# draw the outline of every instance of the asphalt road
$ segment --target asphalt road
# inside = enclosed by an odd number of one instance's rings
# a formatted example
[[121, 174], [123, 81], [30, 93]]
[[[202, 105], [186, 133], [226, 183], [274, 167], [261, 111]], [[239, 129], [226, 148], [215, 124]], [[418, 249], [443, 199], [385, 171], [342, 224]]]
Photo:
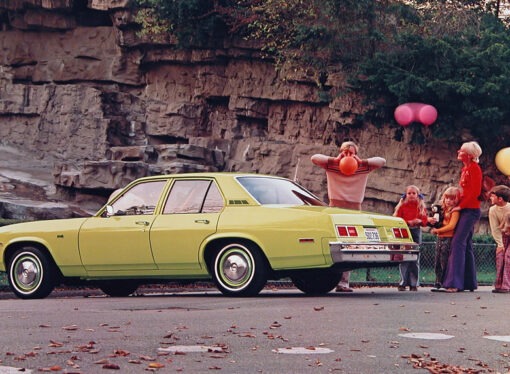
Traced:
[[138, 296], [119, 298], [104, 297], [100, 292], [64, 293], [58, 292], [43, 300], [20, 300], [5, 292], [0, 301], [0, 373], [15, 373], [21, 367], [25, 372], [104, 373], [112, 372], [133, 373], [156, 372], [221, 373], [415, 373], [426, 372], [423, 367], [446, 368], [455, 373], [508, 373], [510, 366], [510, 325], [508, 318], [510, 295], [490, 293], [490, 287], [481, 287], [478, 291], [453, 294], [430, 292], [430, 288], [422, 288], [417, 292], [399, 292], [394, 288], [359, 288], [350, 294], [331, 293], [323, 297], [307, 297], [293, 288], [272, 288], [253, 298], [226, 298], [213, 289], [143, 293]]

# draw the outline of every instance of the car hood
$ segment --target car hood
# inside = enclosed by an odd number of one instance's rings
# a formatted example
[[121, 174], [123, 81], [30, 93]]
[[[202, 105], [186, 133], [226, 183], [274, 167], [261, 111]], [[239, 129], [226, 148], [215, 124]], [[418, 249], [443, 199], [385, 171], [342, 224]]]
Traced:
[[41, 232], [56, 231], [71, 230], [75, 229], [78, 230], [87, 218], [72, 218], [68, 219], [62, 219], [50, 220], [34, 221], [18, 223], [7, 225], [0, 228], [0, 234], [14, 234], [30, 232]]

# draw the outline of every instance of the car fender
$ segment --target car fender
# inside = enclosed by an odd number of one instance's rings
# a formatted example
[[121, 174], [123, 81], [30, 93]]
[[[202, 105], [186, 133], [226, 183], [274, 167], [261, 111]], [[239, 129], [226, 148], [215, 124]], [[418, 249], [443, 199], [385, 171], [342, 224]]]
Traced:
[[263, 244], [256, 236], [241, 232], [229, 232], [227, 233], [216, 233], [206, 238], [201, 245], [200, 251], [199, 255], [202, 260], [207, 266], [207, 251], [211, 248], [211, 244], [218, 242], [222, 242], [249, 241], [255, 244], [261, 251], [270, 265], [269, 259]]

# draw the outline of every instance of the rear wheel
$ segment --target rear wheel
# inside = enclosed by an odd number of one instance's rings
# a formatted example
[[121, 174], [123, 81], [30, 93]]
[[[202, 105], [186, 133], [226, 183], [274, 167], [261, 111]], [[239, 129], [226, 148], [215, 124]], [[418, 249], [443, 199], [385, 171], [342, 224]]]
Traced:
[[250, 243], [230, 243], [219, 250], [215, 257], [212, 271], [214, 280], [217, 286], [222, 293], [229, 296], [253, 296], [258, 294], [266, 284], [268, 275], [268, 266], [263, 255], [257, 247]]
[[99, 282], [99, 288], [106, 294], [112, 297], [125, 297], [130, 295], [134, 293], [138, 289], [139, 285], [138, 283], [133, 281], [127, 280], [108, 280]]
[[53, 290], [56, 284], [58, 271], [50, 257], [38, 248], [30, 246], [26, 246], [15, 251], [9, 262], [8, 269], [8, 281], [13, 292], [19, 297], [23, 299], [32, 299], [43, 298], [49, 295]]
[[330, 270], [315, 270], [313, 271], [304, 272], [291, 276], [291, 280], [298, 289], [307, 294], [312, 295], [319, 295], [328, 293], [337, 285], [341, 278], [342, 274], [341, 272], [334, 272]]

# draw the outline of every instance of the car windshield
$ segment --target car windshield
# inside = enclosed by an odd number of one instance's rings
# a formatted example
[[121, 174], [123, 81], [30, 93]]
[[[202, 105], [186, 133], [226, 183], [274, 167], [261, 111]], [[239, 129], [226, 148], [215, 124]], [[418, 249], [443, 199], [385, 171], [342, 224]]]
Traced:
[[240, 177], [236, 179], [261, 205], [270, 204], [295, 205], [308, 205], [325, 206], [326, 204], [304, 188], [289, 180], [266, 177]]

